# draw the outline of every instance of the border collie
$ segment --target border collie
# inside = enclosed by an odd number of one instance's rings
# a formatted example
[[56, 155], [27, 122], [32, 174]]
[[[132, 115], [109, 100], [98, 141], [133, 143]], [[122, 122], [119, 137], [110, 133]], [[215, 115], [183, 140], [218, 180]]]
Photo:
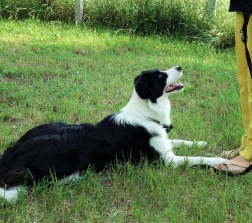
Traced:
[[176, 66], [166, 71], [153, 70], [143, 71], [139, 76], [135, 77], [134, 82], [135, 87], [131, 98], [127, 105], [118, 112], [105, 118], [100, 122], [94, 125], [85, 123], [78, 125], [69, 125], [61, 123], [53, 123], [40, 125], [28, 131], [14, 144], [5, 150], [0, 159], [0, 196], [10, 202], [17, 200], [19, 191], [27, 192], [26, 188], [45, 178], [56, 177], [59, 184], [67, 183], [81, 179], [80, 174], [83, 173], [91, 166], [97, 171], [101, 170], [108, 163], [119, 162], [121, 163], [129, 161], [138, 164], [142, 157], [152, 160], [161, 158], [166, 165], [172, 165], [175, 167], [187, 160], [192, 165], [203, 165], [214, 166], [225, 161], [225, 159], [219, 158], [193, 157], [176, 156], [173, 152], [172, 148], [181, 146], [183, 144], [190, 147], [193, 143], [203, 147], [206, 143], [204, 141], [194, 142], [182, 140], [168, 140], [167, 130], [171, 129], [170, 111], [171, 107], [168, 98], [169, 95], [183, 90], [185, 86], [181, 83], [176, 83], [182, 74], [182, 67]]

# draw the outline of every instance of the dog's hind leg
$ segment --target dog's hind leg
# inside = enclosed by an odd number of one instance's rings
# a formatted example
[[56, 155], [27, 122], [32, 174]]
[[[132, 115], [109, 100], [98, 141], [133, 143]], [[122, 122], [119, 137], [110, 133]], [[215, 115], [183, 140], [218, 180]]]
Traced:
[[25, 194], [27, 193], [27, 189], [25, 187], [17, 186], [16, 187], [12, 187], [7, 189], [3, 188], [0, 188], [0, 197], [1, 197], [8, 201], [9, 202], [14, 203], [16, 202], [18, 198], [18, 194], [21, 192], [25, 193]]
[[75, 172], [77, 173], [74, 173], [68, 176], [64, 177], [64, 178], [57, 181], [57, 184], [60, 185], [68, 184], [72, 182], [76, 182], [82, 179], [82, 176], [81, 178], [79, 172]]
[[25, 186], [24, 187], [25, 183], [31, 182], [31, 176], [28, 170], [24, 168], [21, 168], [17, 170], [11, 170], [3, 175], [0, 180], [0, 197], [4, 198], [5, 199], [9, 202], [16, 202], [18, 198], [18, 195], [20, 191], [24, 192], [26, 195], [27, 191], [27, 190]]

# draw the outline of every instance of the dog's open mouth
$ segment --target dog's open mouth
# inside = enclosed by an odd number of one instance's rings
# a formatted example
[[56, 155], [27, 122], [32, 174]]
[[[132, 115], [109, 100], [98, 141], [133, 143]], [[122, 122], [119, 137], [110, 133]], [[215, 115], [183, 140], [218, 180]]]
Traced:
[[171, 84], [165, 88], [165, 91], [166, 93], [171, 92], [176, 90], [180, 90], [184, 88], [184, 85], [181, 83], [174, 83], [176, 84]]

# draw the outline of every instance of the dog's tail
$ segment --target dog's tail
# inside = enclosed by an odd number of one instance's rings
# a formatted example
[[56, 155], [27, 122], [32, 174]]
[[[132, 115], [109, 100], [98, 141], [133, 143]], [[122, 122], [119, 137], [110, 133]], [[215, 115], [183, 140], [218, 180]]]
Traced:
[[0, 196], [9, 202], [16, 202], [18, 198], [18, 193], [21, 191], [26, 193], [27, 192], [25, 187], [24, 186], [28, 176], [29, 176], [28, 171], [27, 169], [21, 169], [23, 170], [18, 169], [20, 170], [10, 171], [3, 176], [0, 180]]

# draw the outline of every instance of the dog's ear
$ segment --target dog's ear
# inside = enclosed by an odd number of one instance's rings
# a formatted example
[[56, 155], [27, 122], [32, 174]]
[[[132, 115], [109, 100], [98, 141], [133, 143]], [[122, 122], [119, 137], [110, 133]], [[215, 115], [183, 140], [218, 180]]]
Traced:
[[135, 85], [135, 89], [140, 98], [145, 99], [147, 99], [149, 97], [148, 82], [146, 76], [144, 72], [142, 72], [142, 74], [136, 77], [135, 76], [134, 83]]
[[135, 89], [140, 98], [145, 99], [150, 99], [152, 100], [154, 93], [153, 84], [155, 77], [155, 75], [154, 74], [159, 72], [159, 70], [155, 69], [151, 70], [144, 71], [138, 76], [134, 79]]

